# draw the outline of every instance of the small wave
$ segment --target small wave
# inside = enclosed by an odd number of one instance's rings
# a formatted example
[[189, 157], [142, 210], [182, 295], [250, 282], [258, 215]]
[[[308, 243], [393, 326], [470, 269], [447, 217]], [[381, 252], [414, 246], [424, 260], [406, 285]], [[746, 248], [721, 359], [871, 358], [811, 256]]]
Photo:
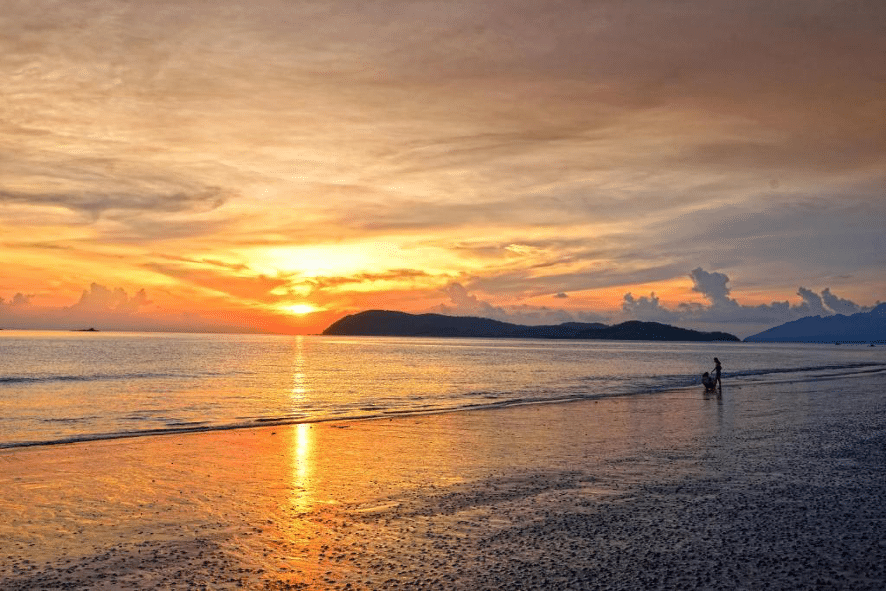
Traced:
[[270, 423], [268, 422], [278, 423], [282, 421], [292, 420], [293, 421], [304, 419], [308, 416], [304, 414], [299, 414], [297, 415], [285, 415], [277, 417], [264, 417], [253, 419], [258, 423]]
[[222, 430], [242, 428], [247, 428], [254, 425], [231, 425], [170, 427], [163, 429], [156, 429], [108, 433], [82, 434], [63, 438], [35, 441], [20, 441], [0, 443], [0, 449], [9, 449], [44, 446], [59, 445], [108, 440], [175, 434], [193, 433], [214, 430]]
[[766, 376], [775, 374], [798, 373], [800, 374], [824, 371], [837, 371], [844, 375], [854, 373], [858, 370], [871, 369], [885, 369], [885, 363], [865, 362], [858, 363], [836, 364], [813, 366], [804, 366], [793, 368], [772, 368], [749, 370], [745, 370], [723, 373], [724, 378], [733, 377], [749, 377]]
[[40, 422], [47, 423], [75, 423], [84, 422], [100, 418], [94, 414], [93, 416], [79, 417], [52, 417], [40, 419]]
[[166, 379], [167, 378], [194, 378], [199, 376], [165, 373], [125, 373], [123, 374], [100, 374], [78, 375], [55, 375], [33, 376], [0, 376], [0, 386], [9, 385], [36, 384], [58, 382], [92, 382], [116, 380]]

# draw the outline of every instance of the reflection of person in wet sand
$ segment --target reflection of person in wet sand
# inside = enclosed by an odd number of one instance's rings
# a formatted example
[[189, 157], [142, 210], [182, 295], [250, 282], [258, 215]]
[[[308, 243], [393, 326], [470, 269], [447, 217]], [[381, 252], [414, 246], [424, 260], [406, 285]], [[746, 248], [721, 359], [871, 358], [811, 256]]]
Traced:
[[716, 383], [719, 390], [721, 389], [721, 363], [717, 357], [715, 356], [714, 361], [716, 365], [714, 371], [715, 372], [714, 381]]

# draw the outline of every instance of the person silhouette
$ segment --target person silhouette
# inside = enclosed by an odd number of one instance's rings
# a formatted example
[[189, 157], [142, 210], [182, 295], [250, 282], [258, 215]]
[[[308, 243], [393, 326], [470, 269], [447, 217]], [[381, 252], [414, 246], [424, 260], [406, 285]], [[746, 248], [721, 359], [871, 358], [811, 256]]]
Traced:
[[721, 363], [716, 356], [714, 359], [715, 365], [714, 374], [714, 380], [719, 390], [721, 389]]

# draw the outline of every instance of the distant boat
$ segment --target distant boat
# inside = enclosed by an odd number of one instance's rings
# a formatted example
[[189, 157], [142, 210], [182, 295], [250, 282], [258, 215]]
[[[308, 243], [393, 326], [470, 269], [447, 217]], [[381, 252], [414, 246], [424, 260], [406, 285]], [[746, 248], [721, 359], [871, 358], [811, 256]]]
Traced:
[[75, 331], [80, 332], [99, 332], [98, 330], [93, 327], [91, 327], [87, 329], [78, 329]]

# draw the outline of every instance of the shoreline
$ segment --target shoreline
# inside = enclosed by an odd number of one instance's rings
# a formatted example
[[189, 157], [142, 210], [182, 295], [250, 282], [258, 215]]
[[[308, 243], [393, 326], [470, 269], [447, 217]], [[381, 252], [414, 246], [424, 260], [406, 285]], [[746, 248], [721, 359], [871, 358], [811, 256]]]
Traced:
[[[549, 399], [519, 399], [449, 408], [421, 410], [401, 410], [385, 411], [381, 414], [362, 414], [350, 416], [332, 417], [269, 418], [265, 419], [260, 418], [250, 423], [184, 426], [128, 432], [87, 434], [79, 436], [49, 440], [0, 443], [0, 455], [14, 450], [38, 447], [50, 447], [137, 438], [193, 434], [246, 429], [259, 429], [267, 427], [282, 427], [298, 425], [361, 421], [375, 421], [395, 418], [494, 410], [513, 407], [554, 404], [567, 404], [626, 397], [666, 395], [677, 392], [697, 392], [702, 385], [665, 387], [663, 390], [620, 392], [605, 394], [580, 395]], [[740, 375], [738, 383], [734, 382], [729, 387], [737, 390], [745, 387], [846, 379], [874, 374], [887, 374], [884, 367], [846, 373], [811, 376], [804, 378], [778, 379], [750, 382], [743, 382]], [[861, 364], [860, 369], [870, 365]]]
[[455, 412], [341, 421], [86, 442], [79, 445], [17, 448], [0, 453], [0, 506], [6, 511], [0, 533], [10, 543], [0, 557], [0, 584], [4, 589], [109, 588], [401, 589], [734, 588], [884, 588], [884, 372], [847, 378], [771, 384], [752, 383], [707, 396], [693, 388], [644, 395], [484, 409], [492, 412]]

